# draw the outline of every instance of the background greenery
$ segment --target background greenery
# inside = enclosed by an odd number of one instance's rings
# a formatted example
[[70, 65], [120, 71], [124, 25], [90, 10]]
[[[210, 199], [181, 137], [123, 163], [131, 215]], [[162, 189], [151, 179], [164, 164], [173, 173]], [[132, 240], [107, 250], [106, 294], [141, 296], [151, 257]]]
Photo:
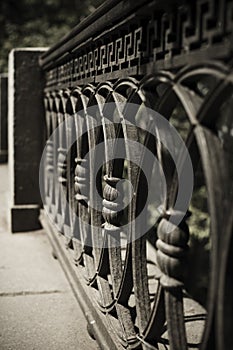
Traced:
[[96, 9], [105, 0], [0, 0], [0, 72], [6, 72], [8, 63], [8, 54], [12, 48], [21, 47], [49, 47], [55, 43], [66, 34], [84, 18]]

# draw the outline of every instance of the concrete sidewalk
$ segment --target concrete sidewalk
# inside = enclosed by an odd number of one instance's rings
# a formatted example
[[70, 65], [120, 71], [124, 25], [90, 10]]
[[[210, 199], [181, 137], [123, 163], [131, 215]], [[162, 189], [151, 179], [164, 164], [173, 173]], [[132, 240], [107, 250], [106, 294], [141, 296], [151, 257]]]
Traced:
[[73, 350], [98, 349], [96, 342], [89, 337], [86, 328], [86, 321], [73, 295], [69, 285], [57, 260], [53, 259], [49, 242], [43, 230], [26, 233], [18, 233], [13, 235], [8, 231], [6, 218], [7, 212], [8, 190], [8, 169], [6, 165], [0, 165], [0, 350], [7, 350], [54, 350]]

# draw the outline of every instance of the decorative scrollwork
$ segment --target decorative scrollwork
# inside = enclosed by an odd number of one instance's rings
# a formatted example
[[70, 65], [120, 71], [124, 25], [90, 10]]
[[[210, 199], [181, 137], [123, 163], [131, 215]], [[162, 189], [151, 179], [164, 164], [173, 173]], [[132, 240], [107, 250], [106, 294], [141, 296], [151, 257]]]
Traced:
[[123, 202], [122, 200], [122, 196], [118, 189], [116, 187], [119, 182], [122, 179], [114, 177], [108, 177], [106, 174], [104, 177], [106, 184], [104, 188], [103, 195], [104, 199], [103, 200], [103, 216], [105, 220], [105, 224], [104, 225], [105, 229], [110, 230], [117, 230], [120, 222], [120, 218], [122, 217], [122, 206]]
[[86, 159], [77, 159], [75, 160], [77, 164], [75, 168], [75, 176], [74, 180], [75, 180], [74, 184], [75, 194], [75, 198], [77, 201], [84, 202], [82, 201], [87, 202], [88, 198], [89, 189], [88, 178], [88, 164]]
[[65, 149], [63, 148], [59, 148], [58, 151], [58, 179], [59, 183], [65, 186], [67, 181], [67, 160], [66, 162], [67, 153]]
[[53, 162], [54, 150], [53, 141], [49, 140], [47, 142], [47, 155], [46, 170], [51, 173], [53, 172], [54, 166]]
[[179, 288], [183, 286], [183, 281], [185, 270], [185, 257], [187, 253], [188, 249], [189, 231], [188, 226], [184, 222], [178, 227], [167, 220], [168, 219], [163, 218], [159, 224], [158, 229], [158, 239], [156, 243], [158, 249], [157, 256], [157, 261], [161, 271], [162, 271], [162, 275], [160, 279], [160, 282], [163, 287], [167, 289]]

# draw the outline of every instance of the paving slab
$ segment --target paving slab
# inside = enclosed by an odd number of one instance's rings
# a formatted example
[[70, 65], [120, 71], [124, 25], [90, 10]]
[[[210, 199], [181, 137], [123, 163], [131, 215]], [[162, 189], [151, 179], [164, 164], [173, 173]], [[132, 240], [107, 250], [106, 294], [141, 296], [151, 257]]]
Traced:
[[95, 341], [89, 338], [86, 333], [85, 325], [86, 323], [82, 316], [79, 314], [77, 306], [72, 293], [67, 291], [66, 293], [40, 294], [35, 295], [0, 297], [0, 350], [7, 350], [68, 350], [97, 349]]
[[0, 258], [0, 294], [11, 292], [12, 293], [22, 291], [26, 292], [61, 291], [66, 291], [71, 288], [65, 278], [61, 278], [62, 272], [58, 263], [52, 256], [51, 252], [52, 250], [44, 231], [41, 230], [28, 233], [12, 234], [6, 232], [4, 233], [0, 233], [0, 249], [1, 253]]
[[97, 343], [88, 336], [86, 327], [87, 323], [58, 261], [51, 256], [52, 249], [45, 232], [41, 230], [24, 233], [10, 234], [7, 223], [8, 201], [8, 165], [0, 165], [0, 350], [65, 350], [90, 350], [98, 349]]

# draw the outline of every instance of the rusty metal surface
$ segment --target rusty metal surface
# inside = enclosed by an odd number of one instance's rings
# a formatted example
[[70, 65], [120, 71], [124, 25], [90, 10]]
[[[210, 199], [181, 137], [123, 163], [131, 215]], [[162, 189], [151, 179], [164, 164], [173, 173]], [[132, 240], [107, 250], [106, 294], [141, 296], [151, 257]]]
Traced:
[[[153, 2], [109, 1], [95, 14], [77, 27], [62, 41], [41, 57], [41, 63], [46, 75], [45, 102], [48, 141], [44, 180], [45, 184], [45, 208], [59, 229], [56, 245], [69, 259], [68, 269], [84, 275], [74, 287], [78, 291], [82, 283], [87, 283], [89, 308], [95, 310], [96, 320], [108, 333], [104, 341], [103, 330], [98, 343], [117, 343], [117, 348], [144, 349], [164, 349], [180, 350], [196, 348], [214, 350], [230, 349], [232, 342], [232, 263], [232, 122], [233, 92], [231, 43], [233, 23], [232, 19], [233, 1]], [[162, 134], [155, 121], [140, 112], [145, 106], [158, 112], [176, 128], [189, 151], [194, 173], [194, 188], [190, 204], [179, 225], [173, 225], [171, 235], [167, 235], [166, 226], [171, 215], [181, 215], [175, 208], [178, 181], [173, 160], [162, 147]], [[133, 140], [150, 151], [159, 162], [166, 178], [168, 196], [166, 200], [162, 199], [163, 210], [152, 211], [152, 219], [157, 215], [153, 229], [138, 237], [137, 232], [143, 231], [146, 221], [137, 223], [136, 219], [143, 208], [149, 193], [156, 193], [153, 175], [153, 167], [139, 147], [129, 147]], [[122, 179], [129, 180], [134, 194], [125, 210], [120, 210], [123, 198], [129, 195], [123, 187], [118, 186]], [[98, 171], [97, 153], [93, 152], [87, 162], [85, 155], [100, 144], [104, 145], [102, 152], [103, 167]], [[42, 222], [52, 234], [51, 240], [56, 240], [56, 228], [47, 225], [45, 215]], [[62, 122], [66, 127], [55, 137], [49, 137]], [[67, 145], [76, 135], [81, 135], [69, 150]], [[117, 156], [122, 142], [126, 158]], [[145, 179], [142, 166], [147, 166], [151, 175]], [[126, 108], [131, 103], [137, 106], [133, 113]], [[131, 159], [138, 159], [140, 166], [134, 162], [125, 161], [127, 157]], [[146, 132], [136, 126], [139, 118]], [[67, 249], [60, 248], [60, 241], [64, 241]], [[124, 219], [130, 224], [124, 232]], [[150, 206], [145, 208], [150, 216]], [[93, 114], [92, 106], [98, 106]], [[157, 139], [153, 135], [152, 130], [156, 131]]]

